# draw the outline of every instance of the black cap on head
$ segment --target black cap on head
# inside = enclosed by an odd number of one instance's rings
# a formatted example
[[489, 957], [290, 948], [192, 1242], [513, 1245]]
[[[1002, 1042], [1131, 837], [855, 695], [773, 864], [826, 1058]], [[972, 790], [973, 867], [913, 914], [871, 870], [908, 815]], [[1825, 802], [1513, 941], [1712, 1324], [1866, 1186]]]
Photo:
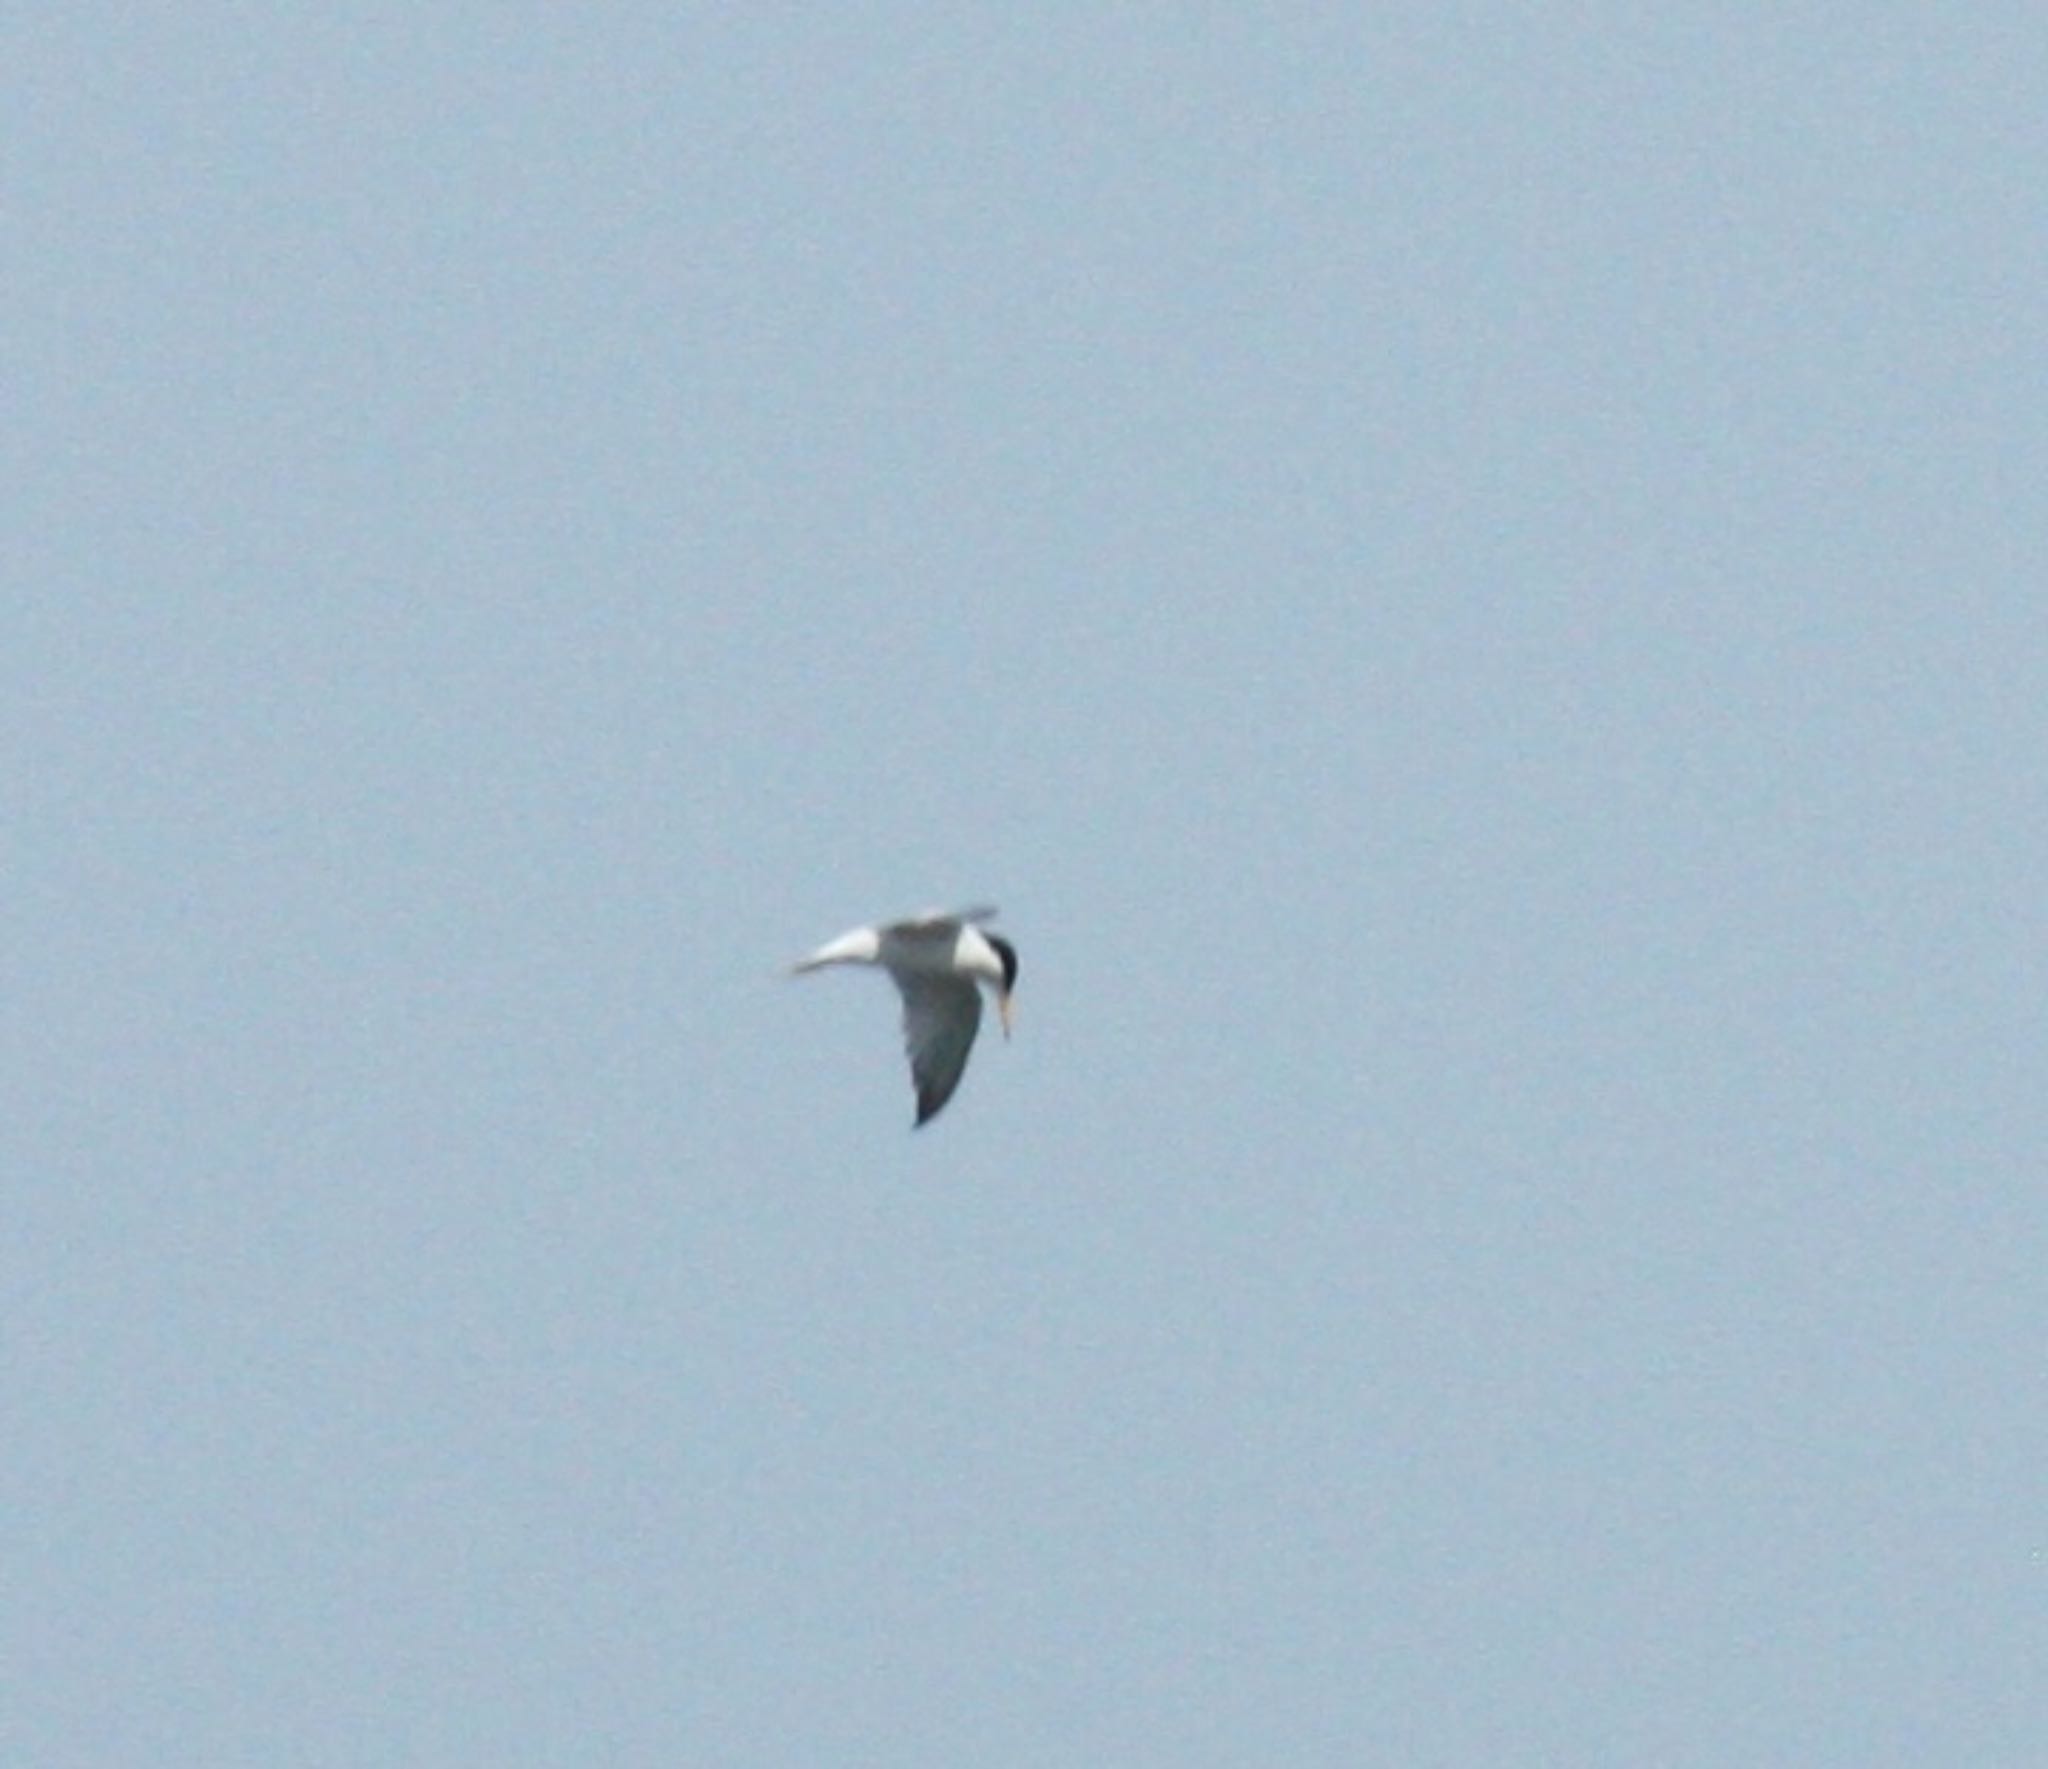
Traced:
[[1006, 993], [1014, 989], [1019, 969], [1019, 962], [1015, 948], [1001, 936], [990, 934], [985, 936], [989, 944], [998, 955], [1004, 971], [1004, 989]]

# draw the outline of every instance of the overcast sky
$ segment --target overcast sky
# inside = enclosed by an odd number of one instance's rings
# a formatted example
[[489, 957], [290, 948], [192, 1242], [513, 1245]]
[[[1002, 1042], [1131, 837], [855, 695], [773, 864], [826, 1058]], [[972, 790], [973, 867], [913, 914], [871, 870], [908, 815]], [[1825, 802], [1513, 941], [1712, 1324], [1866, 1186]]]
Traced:
[[[4, 42], [0, 770], [0, 1756], [37, 1769], [318, 1765], [2038, 1765], [2048, 1731], [2048, 505], [2048, 19], [2019, 7], [227, 6], [20, 12]], [[1023, 955], [1016, 1040], [987, 1034], [951, 1107], [919, 1133], [886, 983], [776, 969], [856, 921], [985, 898]]]

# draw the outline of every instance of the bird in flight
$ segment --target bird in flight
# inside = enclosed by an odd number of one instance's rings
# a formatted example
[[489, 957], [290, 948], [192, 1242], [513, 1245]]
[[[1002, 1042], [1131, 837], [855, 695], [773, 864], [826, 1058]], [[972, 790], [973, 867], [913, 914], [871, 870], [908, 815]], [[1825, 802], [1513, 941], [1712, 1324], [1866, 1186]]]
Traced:
[[905, 1039], [917, 1101], [916, 1126], [921, 1127], [943, 1108], [957, 1088], [978, 1031], [982, 1011], [979, 984], [992, 989], [1006, 1039], [1011, 1030], [1011, 998], [1018, 972], [1017, 952], [1007, 940], [980, 927], [998, 914], [994, 907], [978, 906], [954, 912], [933, 912], [891, 923], [857, 928], [819, 947], [791, 968], [792, 975], [841, 964], [877, 965], [887, 970], [903, 998]]

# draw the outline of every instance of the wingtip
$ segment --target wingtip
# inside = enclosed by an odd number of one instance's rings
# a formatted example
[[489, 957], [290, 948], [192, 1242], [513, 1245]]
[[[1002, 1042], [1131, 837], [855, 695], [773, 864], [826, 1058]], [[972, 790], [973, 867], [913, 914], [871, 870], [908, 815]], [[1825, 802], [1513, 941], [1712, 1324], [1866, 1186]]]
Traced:
[[942, 1091], [919, 1088], [916, 1093], [917, 1111], [912, 1130], [921, 1129], [942, 1112], [952, 1098], [954, 1089], [948, 1088]]

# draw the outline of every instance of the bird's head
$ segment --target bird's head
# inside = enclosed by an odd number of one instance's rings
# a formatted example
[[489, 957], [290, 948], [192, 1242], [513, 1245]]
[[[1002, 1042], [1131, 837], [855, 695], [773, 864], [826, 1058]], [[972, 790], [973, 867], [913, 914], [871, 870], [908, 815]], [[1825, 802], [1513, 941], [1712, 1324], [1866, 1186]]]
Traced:
[[985, 937], [1001, 964], [1002, 978], [997, 988], [998, 1013], [1006, 1039], [1010, 1036], [1013, 1016], [1012, 997], [1019, 969], [1019, 963], [1015, 948], [1001, 936], [990, 934]]

